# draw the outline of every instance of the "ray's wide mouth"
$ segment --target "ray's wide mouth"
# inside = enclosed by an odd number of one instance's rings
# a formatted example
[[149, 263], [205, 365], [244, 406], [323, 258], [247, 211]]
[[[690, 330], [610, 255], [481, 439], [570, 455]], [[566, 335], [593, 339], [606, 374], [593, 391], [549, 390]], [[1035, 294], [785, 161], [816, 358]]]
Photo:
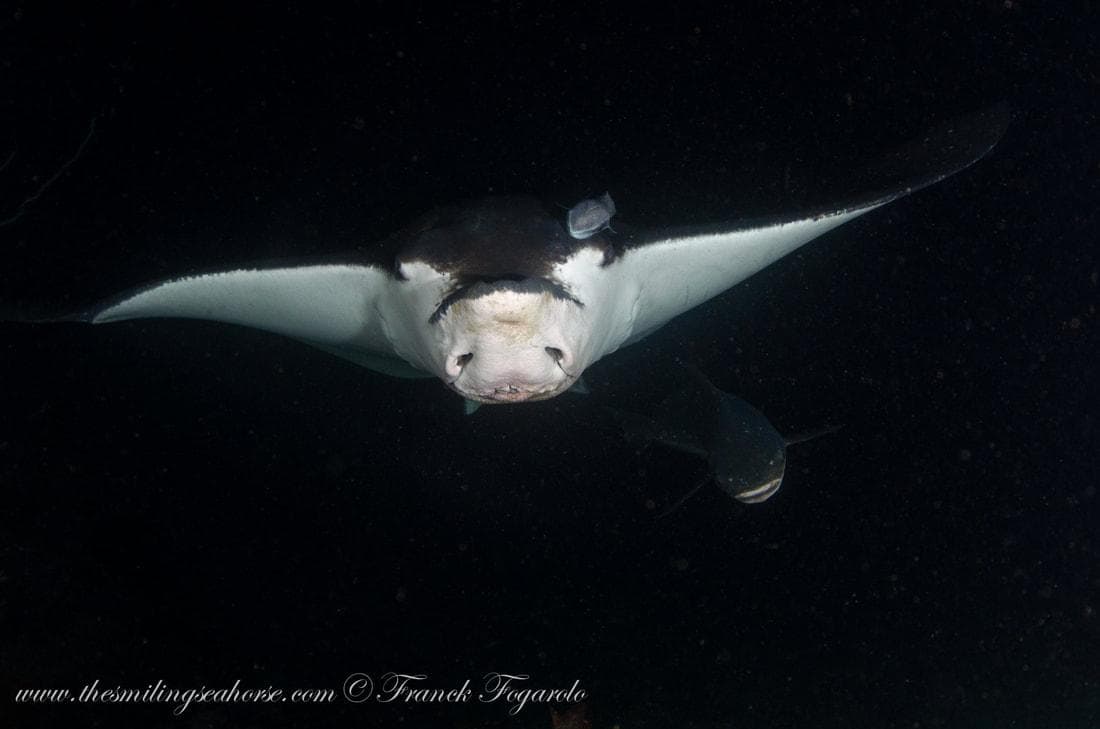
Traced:
[[567, 389], [570, 383], [564, 382], [552, 386], [538, 388], [522, 387], [513, 385], [494, 388], [490, 391], [471, 392], [460, 389], [453, 384], [448, 383], [455, 392], [467, 399], [486, 404], [510, 404], [545, 400], [554, 397]]

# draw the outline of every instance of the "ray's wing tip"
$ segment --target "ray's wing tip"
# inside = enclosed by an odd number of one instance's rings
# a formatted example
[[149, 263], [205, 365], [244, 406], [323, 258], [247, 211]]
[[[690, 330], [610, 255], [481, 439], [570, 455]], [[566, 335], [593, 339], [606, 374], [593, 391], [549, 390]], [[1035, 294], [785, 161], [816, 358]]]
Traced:
[[28, 309], [27, 307], [10, 305], [0, 307], [0, 322], [4, 323], [33, 325], [40, 324], [63, 323], [94, 323], [94, 318], [98, 313], [98, 309], [85, 308], [77, 310], [71, 310], [61, 313], [45, 312], [41, 310]]
[[991, 133], [990, 148], [996, 145], [1004, 135], [1012, 121], [1013, 115], [1011, 104], [1003, 99], [973, 114], [985, 120]]
[[976, 162], [983, 158], [997, 146], [1003, 138], [1012, 120], [1012, 112], [1008, 101], [1003, 100], [990, 106], [968, 115], [955, 122], [955, 126], [961, 129], [962, 135], [970, 138], [969, 148], [975, 153], [971, 163]]
[[1002, 140], [1012, 120], [1012, 114], [1008, 101], [1001, 101], [992, 105], [959, 117], [954, 118], [929, 130], [922, 140], [925, 145], [938, 145], [953, 164], [949, 162], [942, 174], [947, 176], [963, 170], [987, 156]]
[[870, 195], [856, 195], [859, 202], [844, 206], [845, 211], [861, 207], [876, 207], [934, 185], [967, 169], [985, 158], [1001, 141], [1011, 121], [1012, 115], [1008, 102], [1003, 101], [951, 119], [930, 128], [923, 134], [853, 173], [852, 177], [863, 189], [880, 191]]

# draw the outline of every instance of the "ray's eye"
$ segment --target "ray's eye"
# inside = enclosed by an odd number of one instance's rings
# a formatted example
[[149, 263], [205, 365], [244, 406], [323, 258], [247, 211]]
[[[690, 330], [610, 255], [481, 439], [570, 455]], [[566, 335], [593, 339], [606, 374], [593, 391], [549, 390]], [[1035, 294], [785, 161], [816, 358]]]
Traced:
[[555, 361], [559, 361], [563, 358], [564, 354], [562, 350], [556, 347], [546, 346], [545, 350]]
[[467, 353], [462, 355], [461, 355], [456, 358], [456, 364], [459, 369], [463, 368], [471, 361], [473, 357], [473, 353]]

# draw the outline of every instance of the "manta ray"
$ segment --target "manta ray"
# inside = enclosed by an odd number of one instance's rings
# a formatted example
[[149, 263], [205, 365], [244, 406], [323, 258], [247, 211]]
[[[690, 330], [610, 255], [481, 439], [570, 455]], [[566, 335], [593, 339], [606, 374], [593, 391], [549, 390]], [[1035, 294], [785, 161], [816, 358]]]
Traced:
[[571, 388], [591, 364], [645, 336], [826, 232], [959, 171], [983, 157], [1001, 137], [1007, 115], [1001, 108], [973, 115], [934, 131], [886, 159], [864, 194], [798, 213], [691, 229], [666, 229], [616, 233], [609, 224], [616, 211], [610, 195], [577, 203], [565, 216], [555, 216], [533, 196], [498, 196], [434, 209], [388, 238], [375, 255], [356, 253], [330, 263], [247, 267], [163, 280], [123, 293], [77, 314], [56, 319], [100, 324], [146, 318], [193, 318], [247, 326], [290, 337], [385, 374], [408, 377], [436, 376], [455, 392], [474, 403], [518, 403], [549, 399]]

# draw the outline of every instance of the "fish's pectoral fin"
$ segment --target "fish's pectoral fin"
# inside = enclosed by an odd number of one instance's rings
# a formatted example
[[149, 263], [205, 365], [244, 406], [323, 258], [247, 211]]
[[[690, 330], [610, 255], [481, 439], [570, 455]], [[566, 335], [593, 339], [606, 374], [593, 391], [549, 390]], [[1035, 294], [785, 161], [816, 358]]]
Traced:
[[651, 443], [658, 443], [669, 448], [691, 454], [706, 459], [709, 453], [696, 436], [685, 431], [675, 430], [665, 427], [655, 420], [643, 415], [606, 406], [603, 409], [615, 418], [625, 439], [636, 446], [643, 447]]
[[838, 432], [845, 426], [841, 423], [836, 424], [828, 424], [817, 429], [796, 434], [788, 437], [784, 437], [785, 444], [788, 446], [805, 442], [827, 435]]
[[687, 492], [680, 497], [671, 505], [659, 514], [656, 518], [661, 519], [666, 517], [673, 513], [677, 510], [700, 490], [704, 486], [712, 480], [712, 475], [708, 472]]

